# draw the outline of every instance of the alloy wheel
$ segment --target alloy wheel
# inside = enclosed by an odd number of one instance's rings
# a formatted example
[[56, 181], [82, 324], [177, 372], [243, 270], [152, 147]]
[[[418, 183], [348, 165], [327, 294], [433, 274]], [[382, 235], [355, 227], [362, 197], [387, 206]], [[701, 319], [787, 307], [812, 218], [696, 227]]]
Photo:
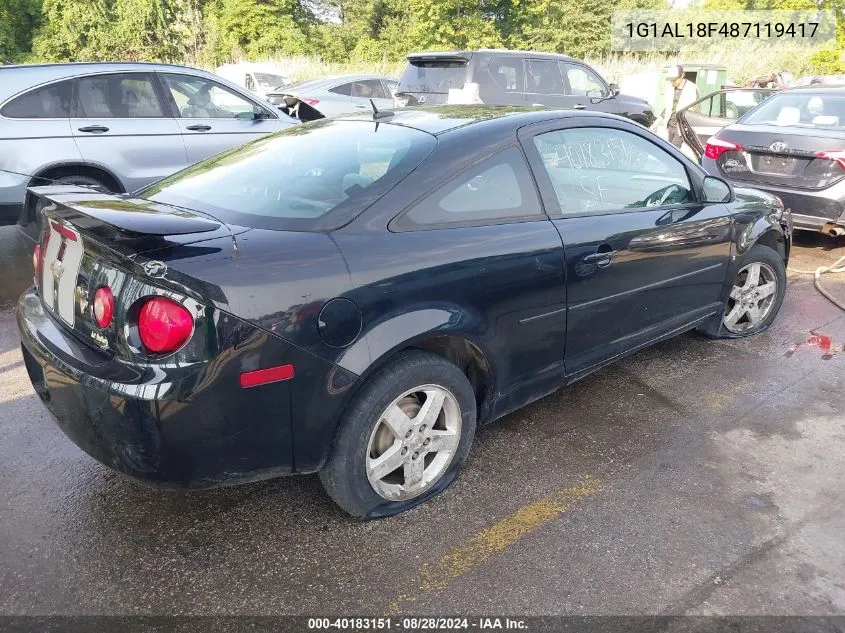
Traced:
[[738, 273], [728, 299], [723, 318], [723, 324], [732, 333], [743, 333], [758, 327], [767, 319], [773, 308], [777, 294], [777, 277], [774, 271], [768, 264], [761, 262], [753, 262], [741, 268]]
[[447, 470], [458, 448], [461, 435], [461, 411], [455, 396], [448, 390], [438, 385], [426, 384], [407, 391], [394, 400], [382, 413], [371, 432], [367, 447], [366, 470], [369, 483], [378, 495], [392, 501], [403, 501], [420, 495], [437, 482]]

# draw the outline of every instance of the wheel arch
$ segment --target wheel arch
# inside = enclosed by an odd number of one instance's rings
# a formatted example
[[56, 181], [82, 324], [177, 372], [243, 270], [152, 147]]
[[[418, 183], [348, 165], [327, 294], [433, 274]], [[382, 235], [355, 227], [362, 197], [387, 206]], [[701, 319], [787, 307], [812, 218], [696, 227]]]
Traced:
[[42, 183], [38, 180], [62, 177], [68, 175], [78, 175], [85, 176], [103, 181], [114, 193], [125, 193], [125, 188], [120, 179], [110, 170], [102, 166], [83, 162], [61, 162], [44, 167], [34, 174], [26, 187], [37, 186], [50, 183]]

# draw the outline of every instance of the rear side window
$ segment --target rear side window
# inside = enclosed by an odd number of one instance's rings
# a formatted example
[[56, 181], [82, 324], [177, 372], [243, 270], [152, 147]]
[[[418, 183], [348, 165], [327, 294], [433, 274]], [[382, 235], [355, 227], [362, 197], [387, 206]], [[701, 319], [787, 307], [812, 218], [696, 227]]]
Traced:
[[295, 126], [218, 155], [151, 185], [138, 193], [139, 197], [209, 213], [223, 222], [250, 227], [285, 230], [329, 230], [341, 226], [365, 209], [419, 165], [436, 145], [435, 137], [419, 130], [390, 124], [359, 121], [322, 120], [318, 122]]
[[330, 89], [328, 91], [333, 93], [345, 96], [352, 96], [352, 83], [345, 83]]
[[497, 223], [510, 219], [517, 221], [539, 217], [543, 215], [533, 182], [522, 154], [517, 148], [509, 148], [483, 161], [455, 178], [401, 216], [393, 224], [393, 228], [408, 230], [424, 228], [435, 228], [452, 225]]
[[51, 84], [28, 92], [14, 99], [5, 105], [0, 113], [3, 117], [14, 118], [69, 118], [72, 95], [72, 79]]
[[156, 94], [151, 75], [139, 73], [119, 74], [98, 75], [77, 79], [77, 118], [94, 118], [98, 119], [117, 118], [159, 118], [165, 116]]
[[564, 94], [563, 80], [558, 63], [554, 61], [529, 60], [527, 63], [528, 71], [528, 85], [527, 92], [538, 94], [560, 95]]
[[448, 94], [450, 89], [462, 89], [466, 80], [467, 70], [467, 62], [463, 60], [444, 60], [412, 59], [404, 71], [399, 81], [399, 91], [413, 93], [439, 93]]

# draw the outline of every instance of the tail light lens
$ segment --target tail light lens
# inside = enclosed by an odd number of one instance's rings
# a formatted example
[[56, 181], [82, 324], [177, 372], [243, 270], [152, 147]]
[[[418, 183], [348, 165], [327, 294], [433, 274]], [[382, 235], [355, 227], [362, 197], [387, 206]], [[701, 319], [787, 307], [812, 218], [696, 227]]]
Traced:
[[845, 170], [845, 150], [836, 151], [820, 152], [816, 155], [816, 158], [828, 160], [832, 161], [838, 165], [841, 169]]
[[319, 103], [319, 99], [307, 98], [300, 98], [300, 100], [311, 106], [314, 106]]
[[714, 136], [707, 140], [704, 154], [707, 157], [714, 160], [718, 159], [725, 151], [741, 151], [743, 148], [738, 144], [718, 138]]
[[92, 308], [92, 312], [94, 320], [98, 327], [105, 328], [111, 323], [114, 312], [114, 299], [113, 294], [108, 286], [104, 286], [97, 289], [95, 293]]
[[186, 308], [173, 300], [163, 297], [155, 297], [147, 301], [142, 307], [138, 316], [138, 330], [141, 341], [146, 350], [153, 353], [167, 353], [175, 351], [184, 345], [190, 337], [193, 330], [193, 318]]

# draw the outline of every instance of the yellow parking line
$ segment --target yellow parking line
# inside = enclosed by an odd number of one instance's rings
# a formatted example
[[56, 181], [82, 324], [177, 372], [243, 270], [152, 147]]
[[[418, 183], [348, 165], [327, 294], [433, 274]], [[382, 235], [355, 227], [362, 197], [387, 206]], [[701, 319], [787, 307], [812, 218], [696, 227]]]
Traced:
[[[416, 581], [416, 592], [438, 592], [444, 590], [449, 583], [512, 545], [541, 526], [554, 519], [583, 499], [597, 492], [601, 486], [593, 477], [585, 475], [577, 485], [560, 489], [541, 499], [524, 506], [512, 514], [475, 534], [466, 544], [457, 546], [434, 562], [423, 566]], [[389, 605], [389, 612], [396, 613], [404, 604], [416, 601], [416, 596], [401, 595]]]

